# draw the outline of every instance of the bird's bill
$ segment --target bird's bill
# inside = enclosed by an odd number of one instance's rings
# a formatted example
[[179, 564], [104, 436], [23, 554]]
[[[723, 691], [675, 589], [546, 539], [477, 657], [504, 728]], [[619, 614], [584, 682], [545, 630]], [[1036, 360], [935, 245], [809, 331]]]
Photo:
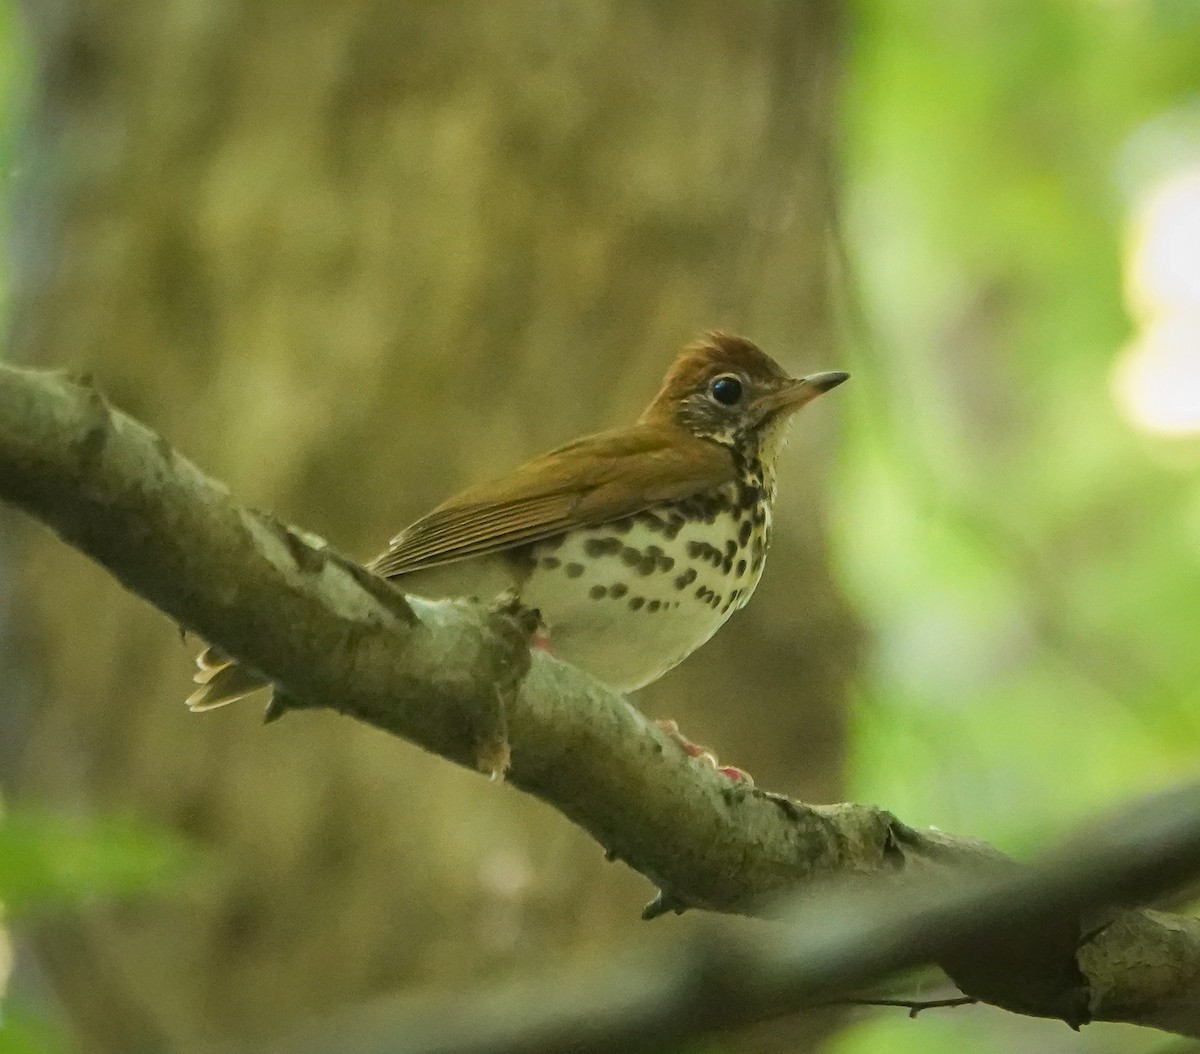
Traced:
[[841, 371], [828, 371], [810, 375], [789, 381], [781, 388], [766, 398], [768, 412], [780, 411], [793, 412], [820, 395], [838, 386], [849, 378], [849, 374]]

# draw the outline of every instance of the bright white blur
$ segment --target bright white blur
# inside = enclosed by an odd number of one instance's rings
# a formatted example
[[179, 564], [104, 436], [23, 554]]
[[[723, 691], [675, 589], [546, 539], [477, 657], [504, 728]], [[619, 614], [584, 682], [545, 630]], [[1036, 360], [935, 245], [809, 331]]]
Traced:
[[1167, 435], [1200, 435], [1200, 163], [1177, 171], [1154, 187], [1134, 214], [1132, 236], [1126, 263], [1128, 298], [1139, 329], [1116, 363], [1113, 374], [1114, 397], [1128, 421], [1143, 431]]

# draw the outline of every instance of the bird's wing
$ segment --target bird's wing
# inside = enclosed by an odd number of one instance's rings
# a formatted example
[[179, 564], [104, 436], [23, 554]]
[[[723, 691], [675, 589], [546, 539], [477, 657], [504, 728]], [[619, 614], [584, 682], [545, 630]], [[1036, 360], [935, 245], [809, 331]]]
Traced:
[[553, 536], [576, 527], [597, 525], [629, 516], [659, 502], [686, 498], [734, 480], [737, 475], [731, 453], [724, 447], [659, 424], [643, 423], [630, 428], [587, 436], [534, 459], [494, 482], [471, 488], [449, 500], [393, 538], [387, 550], [368, 565], [375, 573], [389, 577], [507, 549]]

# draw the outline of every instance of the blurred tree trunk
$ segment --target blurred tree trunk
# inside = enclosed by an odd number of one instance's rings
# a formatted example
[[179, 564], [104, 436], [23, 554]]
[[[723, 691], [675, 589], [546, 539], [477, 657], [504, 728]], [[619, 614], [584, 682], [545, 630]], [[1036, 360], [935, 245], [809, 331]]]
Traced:
[[[636, 415], [678, 345], [706, 326], [746, 331], [792, 368], [835, 367], [823, 255], [838, 53], [833, 3], [778, 0], [757, 5], [566, 2], [543, 4], [124, 2], [26, 4], [41, 62], [20, 202], [12, 355], [27, 362], [96, 372], [112, 401], [157, 427], [243, 499], [324, 534], [342, 550], [368, 558], [401, 526], [466, 481], [485, 479], [545, 446]], [[636, 913], [650, 889], [546, 808], [332, 715], [299, 715], [265, 729], [253, 704], [201, 719], [183, 710], [191, 655], [169, 624], [50, 536], [21, 525], [16, 587], [27, 661], [39, 686], [20, 724], [19, 795], [86, 812], [127, 811], [177, 829], [203, 848], [200, 869], [182, 893], [135, 905], [97, 907], [41, 934], [39, 951], [87, 1050], [186, 1049], [223, 1036], [263, 1037], [298, 1027], [308, 1016], [395, 989], [514, 969], [547, 955], [591, 954], [642, 929]], [[759, 598], [706, 649], [640, 700], [775, 788], [825, 800], [837, 795], [845, 683], [853, 665], [857, 628], [830, 580], [822, 504], [833, 447], [833, 403], [803, 417], [782, 469], [780, 528]], [[654, 924], [663, 939], [676, 939], [688, 918]]]

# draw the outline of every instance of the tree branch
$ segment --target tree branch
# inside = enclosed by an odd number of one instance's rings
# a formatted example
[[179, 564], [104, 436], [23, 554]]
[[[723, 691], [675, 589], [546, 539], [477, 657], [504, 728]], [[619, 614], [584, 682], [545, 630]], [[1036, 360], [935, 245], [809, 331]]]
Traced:
[[[852, 804], [811, 806], [768, 795], [695, 763], [621, 697], [540, 652], [531, 657], [518, 613], [465, 603], [410, 600], [317, 540], [239, 505], [159, 436], [115, 410], [89, 382], [0, 367], [0, 496], [26, 509], [111, 571], [126, 587], [276, 683], [280, 710], [327, 706], [377, 726], [460, 764], [494, 768], [511, 744], [510, 782], [550, 803], [663, 890], [656, 909], [704, 908], [729, 913], [786, 915], [777, 898], [832, 878], [840, 880], [839, 897], [866, 885], [884, 906], [871, 913], [858, 901], [844, 912], [848, 928], [814, 960], [813, 934], [829, 937], [824, 915], [779, 929], [770, 942], [721, 934], [720, 956], [736, 938], [739, 963], [765, 948], [793, 972], [721, 980], [721, 997], [737, 1021], [812, 1002], [904, 966], [932, 960], [941, 963], [968, 994], [1025, 1013], [1060, 1017], [1074, 1024], [1094, 1019], [1137, 1021], [1200, 1036], [1200, 935], [1196, 921], [1149, 912], [1081, 913], [1115, 899], [1145, 900], [1200, 872], [1200, 802], [1155, 841], [1132, 845], [1124, 826], [1121, 858], [1076, 852], [1056, 863], [1073, 882], [1065, 886], [1055, 873], [1021, 868], [980, 842], [910, 829], [881, 808]], [[1009, 908], [1005, 883], [1024, 889], [1029, 899], [1014, 923], [987, 906]], [[772, 982], [753, 998], [737, 988], [747, 980]], [[711, 981], [712, 961], [687, 962], [701, 974]], [[844, 967], [857, 954], [871, 969]]]
[[[955, 962], [986, 987], [976, 992], [981, 999], [1027, 1013], [1060, 1016], [1077, 1026], [1090, 1019], [1131, 1021], [1191, 1036], [1200, 1036], [1200, 922], [1150, 911], [1088, 908], [1098, 903], [1149, 896], [1200, 866], [1200, 787], [1192, 787], [1143, 804], [1079, 834], [1070, 844], [1028, 866], [1011, 865], [972, 875], [944, 874], [914, 883], [899, 897], [892, 888], [851, 889], [842, 884], [793, 901], [769, 929], [715, 919], [681, 945], [639, 947], [599, 966], [547, 969], [545, 974], [442, 996], [403, 996], [340, 1015], [275, 1048], [276, 1054], [308, 1054], [338, 1046], [365, 1054], [402, 1049], [407, 1054], [603, 1054], [608, 1051], [648, 1052], [694, 1037], [842, 999], [885, 974], [928, 961]], [[1059, 987], [1044, 986], [1056, 975], [1063, 921], [1083, 918], [1090, 929], [1074, 957], [1074, 978]]]

